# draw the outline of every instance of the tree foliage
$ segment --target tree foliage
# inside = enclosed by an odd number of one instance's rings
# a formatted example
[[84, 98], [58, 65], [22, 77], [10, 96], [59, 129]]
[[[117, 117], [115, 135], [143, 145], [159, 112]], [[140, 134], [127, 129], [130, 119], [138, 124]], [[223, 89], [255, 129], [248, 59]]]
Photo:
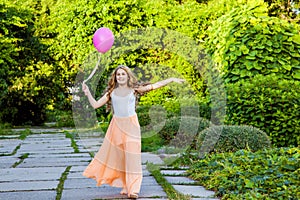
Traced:
[[[194, 40], [197, 45], [205, 45], [207, 52], [211, 55], [228, 82], [235, 82], [253, 75], [275, 73], [282, 78], [299, 79], [299, 27], [295, 24], [297, 17], [285, 13], [285, 17], [281, 17], [281, 11], [273, 13], [274, 8], [285, 1], [273, 0], [264, 5], [262, 1], [242, 0], [232, 1], [226, 0], [212, 1], [176, 0], [154, 1], [136, 0], [129, 1], [87, 0], [4, 0], [0, 7], [0, 18], [1, 22], [0, 33], [1, 70], [0, 77], [0, 87], [2, 91], [0, 98], [1, 111], [0, 122], [40, 124], [46, 120], [46, 111], [51, 110], [71, 110], [72, 97], [69, 89], [73, 87], [75, 79], [79, 76], [85, 77], [91, 72], [84, 64], [88, 57], [95, 52], [92, 42], [93, 33], [100, 27], [104, 26], [110, 28], [118, 40], [131, 32], [140, 28], [151, 27], [168, 30], [172, 30]], [[101, 95], [113, 68], [119, 64], [126, 64], [135, 71], [139, 78], [153, 82], [169, 76], [180, 76], [186, 79], [189, 87], [185, 87], [182, 92], [193, 91], [196, 98], [205, 108], [211, 105], [211, 95], [214, 91], [209, 88], [201, 70], [186, 58], [196, 56], [191, 53], [189, 48], [183, 46], [180, 52], [185, 52], [189, 56], [184, 57], [176, 51], [167, 51], [162, 48], [137, 48], [117, 57], [113, 57], [113, 50], [103, 56], [103, 60], [114, 58], [106, 67], [96, 88], [91, 86], [97, 97]], [[146, 106], [154, 103], [161, 104], [168, 112], [172, 110], [179, 112], [179, 104], [190, 104], [182, 96], [178, 95], [179, 88], [172, 86], [172, 90], [168, 87], [141, 97], [141, 105]], [[98, 117], [102, 119], [107, 117], [103, 108], [98, 110]], [[149, 36], [148, 41], [156, 37]], [[213, 112], [214, 109], [204, 109]], [[129, 41], [134, 41], [133, 36]], [[209, 113], [202, 116], [210, 116]], [[169, 40], [168, 45], [173, 43]], [[208, 69], [208, 71], [219, 72]]]
[[36, 4], [33, 4], [32, 7], [25, 8], [21, 8], [17, 5], [10, 3], [5, 4], [0, 4], [1, 28], [1, 39], [0, 50], [2, 55], [0, 60], [1, 66], [1, 82], [0, 86], [2, 90], [0, 101], [1, 108], [3, 109], [0, 115], [0, 120], [17, 124], [21, 124], [25, 122], [29, 122], [33, 124], [39, 124], [45, 120], [45, 114], [47, 106], [51, 104], [51, 100], [57, 93], [55, 89], [61, 87], [57, 84], [52, 84], [54, 70], [51, 62], [51, 58], [47, 52], [47, 45], [43, 43], [37, 34], [35, 27], [35, 21], [39, 18], [33, 11], [37, 9]]
[[243, 80], [236, 83], [228, 84], [227, 89], [228, 93], [227, 110], [227, 121], [231, 124], [246, 124], [254, 126], [266, 132], [270, 137], [273, 144], [277, 146], [300, 146], [300, 117], [299, 106], [300, 108], [299, 94], [300, 82], [293, 80], [281, 80], [276, 74], [264, 76], [260, 74], [250, 80]]
[[287, 79], [296, 79], [300, 80], [300, 64], [299, 60], [300, 56], [300, 41], [299, 28], [296, 24], [291, 24], [286, 21], [273, 17], [268, 17], [267, 8], [263, 3], [253, 5], [244, 5], [231, 11], [227, 14], [221, 17], [213, 23], [209, 30], [209, 36], [207, 40], [208, 51], [212, 54], [226, 82], [234, 82], [251, 77], [258, 74], [266, 74], [276, 73], [279, 77]]

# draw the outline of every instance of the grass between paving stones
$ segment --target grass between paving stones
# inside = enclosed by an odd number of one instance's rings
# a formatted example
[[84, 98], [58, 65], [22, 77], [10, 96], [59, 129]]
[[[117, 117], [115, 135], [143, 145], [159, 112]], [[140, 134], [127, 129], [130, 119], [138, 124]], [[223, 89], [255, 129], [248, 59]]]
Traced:
[[[189, 182], [184, 181], [182, 182], [176, 182], [176, 185], [183, 185], [196, 186], [200, 185], [200, 182], [195, 180], [191, 179], [193, 181]], [[189, 175], [185, 173], [183, 174], [174, 174], [176, 173], [172, 174], [173, 173], [169, 174], [165, 174], [162, 176], [167, 177], [186, 177]], [[177, 168], [169, 167], [160, 167], [160, 170], [183, 170], [185, 171], [189, 169], [184, 167], [182, 168], [181, 168], [175, 167]]]
[[27, 158], [28, 158], [29, 154], [30, 153], [24, 153], [26, 154], [22, 154], [19, 158], [20, 160], [14, 163], [11, 167], [14, 168], [18, 166], [20, 164]]
[[71, 168], [71, 166], [67, 166], [65, 170], [62, 174], [59, 180], [59, 183], [56, 189], [56, 200], [60, 200], [61, 198], [64, 187], [64, 183], [67, 178], [68, 175]]
[[11, 152], [13, 153], [6, 153], [0, 154], [0, 156], [10, 156], [15, 155], [20, 148], [21, 146], [21, 144], [19, 144], [19, 145], [15, 147], [15, 149]]
[[72, 139], [71, 140], [71, 145], [74, 150], [74, 153], [80, 153], [79, 148], [78, 150], [78, 146], [75, 140], [76, 135], [73, 133], [72, 133], [65, 131], [65, 134], [66, 138]]
[[[30, 129], [26, 129], [22, 131], [21, 131], [19, 136], [18, 138], [22, 140], [25, 140], [27, 136], [31, 134], [32, 133]], [[21, 146], [21, 144], [20, 144], [18, 145], [17, 145], [13, 151], [11, 152], [13, 153], [6, 153], [0, 154], [0, 156], [10, 156], [15, 155], [20, 148]], [[20, 158], [22, 159], [23, 156], [27, 156], [25, 155], [27, 154], [23, 154]], [[26, 158], [27, 157], [24, 157], [24, 159], [22, 161]], [[2, 139], [6, 139], [8, 138], [4, 138]], [[14, 166], [16, 164], [15, 162]]]
[[[18, 138], [22, 140], [26, 140], [25, 139], [28, 135], [32, 133], [30, 129], [26, 129], [22, 131], [21, 131], [19, 136]], [[21, 146], [21, 144], [20, 144], [18, 145], [17, 145], [13, 151], [11, 152], [13, 153], [4, 153], [0, 154], [0, 156], [10, 156], [15, 155], [20, 148]], [[2, 139], [8, 139], [4, 137], [3, 137]], [[24, 155], [25, 155], [24, 153], [21, 157]], [[9, 131], [9, 133], [8, 136], [10, 133]]]
[[88, 152], [91, 158], [94, 158], [95, 154], [94, 152]]
[[164, 178], [160, 171], [160, 167], [161, 166], [150, 163], [147, 163], [147, 168], [149, 171], [153, 176], [156, 180], [158, 184], [162, 186], [163, 189], [166, 193], [168, 197], [168, 199], [173, 200], [190, 200], [191, 198], [192, 197], [188, 195], [184, 195], [175, 190], [173, 186]]
[[1, 124], [0, 122], [0, 137], [1, 135], [0, 139], [6, 139], [5, 135], [14, 135], [14, 133], [11, 129], [11, 126], [8, 124]]
[[28, 135], [32, 134], [32, 131], [30, 129], [26, 128], [26, 129], [20, 132], [20, 134], [19, 139], [24, 140], [25, 140]]
[[[20, 131], [19, 133], [15, 133], [17, 132], [10, 130], [12, 129], [1, 129], [1, 125], [0, 127], [0, 139], [18, 139], [25, 140], [28, 135], [32, 134], [32, 131], [28, 128], [24, 129], [26, 130]], [[7, 137], [9, 136], [14, 136], [12, 137]], [[17, 136], [18, 135], [20, 136]]]

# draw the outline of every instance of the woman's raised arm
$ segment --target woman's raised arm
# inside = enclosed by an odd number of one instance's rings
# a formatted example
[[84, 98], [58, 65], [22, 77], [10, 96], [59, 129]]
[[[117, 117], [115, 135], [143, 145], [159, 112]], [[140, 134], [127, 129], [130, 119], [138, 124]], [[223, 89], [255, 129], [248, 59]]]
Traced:
[[91, 93], [88, 87], [84, 82], [82, 85], [82, 89], [85, 94], [88, 98], [89, 101], [91, 105], [94, 109], [98, 108], [104, 105], [108, 102], [109, 98], [107, 97], [107, 93], [105, 93], [97, 102], [94, 98], [91, 94]]
[[170, 78], [168, 79], [167, 79], [157, 82], [156, 83], [144, 86], [140, 86], [137, 90], [137, 91], [142, 93], [157, 89], [163, 87], [172, 82], [182, 83], [186, 81], [184, 79], [174, 78]]

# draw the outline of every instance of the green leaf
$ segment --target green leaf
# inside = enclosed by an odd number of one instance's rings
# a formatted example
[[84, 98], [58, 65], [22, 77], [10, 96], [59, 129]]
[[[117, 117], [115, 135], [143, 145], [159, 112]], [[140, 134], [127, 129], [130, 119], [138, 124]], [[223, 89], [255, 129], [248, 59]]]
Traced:
[[292, 66], [288, 65], [282, 65], [283, 68], [289, 71], [292, 69]]
[[299, 45], [300, 45], [300, 35], [298, 34], [294, 34], [292, 37], [293, 42]]
[[249, 60], [255, 60], [257, 58], [254, 56], [246, 56], [245, 58]]
[[298, 71], [294, 72], [292, 76], [293, 76], [293, 78], [300, 80], [300, 70], [296, 70]]

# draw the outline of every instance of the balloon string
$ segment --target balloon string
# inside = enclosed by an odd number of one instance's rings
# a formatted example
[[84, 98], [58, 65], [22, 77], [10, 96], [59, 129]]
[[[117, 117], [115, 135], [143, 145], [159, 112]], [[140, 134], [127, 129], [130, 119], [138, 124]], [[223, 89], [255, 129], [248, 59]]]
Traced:
[[98, 61], [95, 67], [87, 79], [82, 82], [85, 83], [90, 79], [92, 78], [96, 71], [99, 65], [100, 61], [100, 56], [98, 60]]

